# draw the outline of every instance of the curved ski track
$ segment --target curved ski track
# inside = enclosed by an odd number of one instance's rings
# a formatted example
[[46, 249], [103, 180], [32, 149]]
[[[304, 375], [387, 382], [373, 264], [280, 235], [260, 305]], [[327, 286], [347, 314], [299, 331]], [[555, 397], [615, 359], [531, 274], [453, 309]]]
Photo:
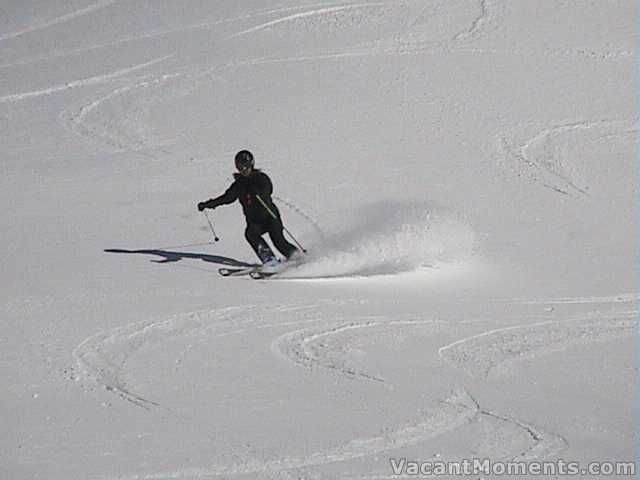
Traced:
[[[555, 142], [562, 138], [577, 132], [590, 132], [591, 138], [597, 141], [625, 141], [633, 144], [639, 130], [637, 118], [632, 120], [612, 120], [606, 119], [571, 121], [563, 122], [544, 129], [528, 140], [516, 146], [512, 140], [508, 140], [504, 134], [497, 137], [502, 153], [499, 163], [504, 170], [516, 176], [530, 180], [558, 193], [570, 196], [577, 194], [584, 196], [589, 196], [589, 185], [583, 183], [577, 178], [581, 172], [578, 166], [572, 163], [569, 155], [561, 156], [554, 152], [553, 146]], [[544, 153], [536, 155], [530, 152], [536, 147]]]
[[[398, 2], [328, 3], [260, 10], [236, 17], [137, 35], [102, 45], [92, 45], [68, 52], [54, 52], [53, 56], [75, 53], [122, 43], [227, 23], [246, 21], [263, 16], [285, 15], [244, 29], [230, 36], [230, 40], [248, 37], [303, 21], [317, 19], [310, 25], [321, 28], [325, 23], [347, 31], [352, 26], [367, 20], [366, 10], [384, 9], [382, 14], [391, 9], [406, 16], [405, 22], [413, 22], [406, 32], [329, 52], [312, 52], [286, 57], [267, 57], [235, 61], [224, 65], [166, 72], [131, 82], [80, 107], [72, 107], [59, 115], [60, 123], [73, 133], [93, 139], [120, 150], [142, 153], [147, 150], [175, 143], [175, 138], [154, 138], [144, 120], [145, 113], [168, 99], [186, 95], [211, 78], [221, 80], [216, 73], [231, 69], [269, 64], [353, 58], [376, 55], [450, 54], [456, 52], [480, 53], [484, 54], [507, 53], [530, 56], [541, 52], [510, 51], [504, 52], [475, 48], [471, 45], [501, 27], [506, 4], [504, 0], [479, 0], [476, 4], [477, 14], [466, 27], [450, 33], [448, 38], [432, 39], [421, 38], [420, 33], [412, 30], [424, 15], [426, 7], [414, 0]], [[169, 55], [143, 64], [104, 75], [78, 80], [29, 92], [0, 96], [0, 103], [24, 100], [61, 92], [74, 88], [109, 82], [166, 59]], [[107, 0], [10, 35], [16, 36], [78, 17], [115, 3], [118, 0]], [[548, 49], [541, 53], [553, 55], [585, 55], [591, 58], [606, 59], [631, 56], [633, 52], [590, 52], [586, 50]], [[430, 5], [432, 16], [442, 15], [449, 2], [440, 1]], [[101, 115], [100, 111], [114, 104], [119, 110], [113, 115]], [[505, 142], [504, 148], [526, 160], [526, 153], [511, 150]], [[146, 97], [139, 92], [143, 87], [152, 94]], [[129, 95], [128, 101], [119, 101], [122, 95]], [[581, 191], [581, 187], [568, 183], [574, 190]], [[567, 193], [562, 187], [556, 187], [559, 192]], [[412, 21], [412, 5], [416, 12]]]
[[[226, 65], [169, 72], [130, 79], [125, 76], [169, 58], [165, 57], [107, 74], [73, 81], [35, 91], [0, 97], [0, 104], [55, 94], [73, 88], [96, 85], [122, 79], [126, 84], [81, 106], [72, 107], [60, 115], [61, 123], [73, 132], [119, 148], [142, 150], [158, 144], [146, 134], [141, 112], [169, 97], [187, 94], [202, 82], [226, 69], [265, 64], [338, 59], [378, 55], [450, 54], [454, 53], [534, 55], [581, 57], [599, 61], [633, 58], [633, 52], [622, 50], [601, 51], [555, 48], [533, 51], [514, 49], [504, 50], [474, 47], [474, 42], [500, 28], [506, 3], [502, 0], [479, 0], [476, 5], [478, 13], [469, 25], [437, 41], [410, 34], [381, 39], [333, 51], [300, 53], [289, 56], [239, 60]], [[229, 335], [240, 335], [254, 330], [290, 326], [296, 329], [272, 340], [273, 350], [289, 361], [307, 368], [318, 368], [349, 378], [383, 385], [389, 382], [380, 375], [354, 368], [341, 356], [347, 351], [340, 343], [341, 334], [363, 332], [370, 328], [400, 329], [441, 322], [426, 320], [387, 321], [382, 318], [327, 323], [309, 314], [316, 306], [282, 305], [277, 317], [256, 316], [258, 306], [240, 307], [188, 313], [159, 321], [136, 323], [91, 336], [76, 347], [73, 354], [82, 371], [98, 385], [136, 406], [149, 410], [163, 407], [127, 383], [127, 363], [142, 348], [182, 336], [193, 336], [196, 341]], [[179, 469], [117, 478], [140, 479], [159, 479], [198, 476], [235, 475], [267, 472], [277, 476], [282, 472], [363, 457], [416, 444], [475, 422], [487, 422], [514, 438], [526, 438], [526, 446], [510, 453], [510, 458], [529, 460], [550, 458], [567, 447], [566, 440], [557, 435], [482, 407], [468, 391], [458, 389], [435, 405], [427, 405], [418, 417], [374, 436], [354, 439], [304, 457], [285, 457], [275, 460], [247, 459], [234, 464]], [[637, 310], [627, 310], [618, 314], [557, 320], [494, 329], [444, 345], [436, 352], [444, 361], [474, 376], [486, 379], [495, 368], [511, 364], [519, 358], [532, 358], [575, 345], [632, 335], [637, 326]], [[626, 132], [637, 133], [637, 121], [584, 120], [579, 122], [562, 122], [545, 129], [523, 144], [515, 145], [503, 136], [499, 137], [503, 151], [517, 173], [564, 194], [575, 193], [586, 194], [586, 186], [571, 177], [561, 160], [555, 164], [533, 157], [531, 149], [577, 130], [600, 131], [624, 139]], [[348, 14], [364, 9], [409, 4], [413, 2], [372, 2], [348, 4], [321, 4], [258, 11], [244, 16], [134, 36], [102, 45], [93, 45], [30, 60], [35, 61], [193, 29], [277, 14], [286, 15], [241, 30], [231, 36], [229, 40], [243, 39], [307, 19], [337, 15], [344, 26], [356, 22]], [[111, 5], [118, 0], [104, 0], [70, 13], [0, 36], [3, 41], [68, 21]], [[125, 109], [118, 118], [100, 113], [118, 101], [119, 97], [135, 92], [139, 98], [142, 88], [154, 94], [134, 103], [134, 109]], [[555, 303], [597, 303], [605, 300], [564, 298]], [[185, 349], [175, 359], [175, 368], [180, 368], [189, 352]], [[20, 62], [1, 66], [7, 68]], [[522, 303], [538, 301], [523, 299]]]
[[[169, 143], [163, 139], [153, 141], [149, 136], [141, 115], [152, 107], [161, 103], [167, 99], [186, 95], [195, 89], [203, 82], [212, 77], [219, 79], [217, 72], [248, 66], [255, 66], [263, 64], [293, 62], [310, 59], [336, 58], [376, 54], [386, 54], [390, 52], [376, 50], [361, 52], [344, 52], [288, 58], [264, 58], [232, 62], [224, 65], [195, 69], [187, 69], [152, 76], [118, 88], [82, 106], [62, 112], [59, 117], [61, 124], [73, 133], [97, 140], [109, 146], [128, 151], [138, 152]], [[371, 8], [394, 5], [399, 2], [372, 2], [355, 4], [329, 5], [322, 4], [307, 6], [306, 11], [291, 14], [294, 9], [277, 9], [227, 20], [233, 21], [284, 12], [286, 16], [263, 23], [235, 34], [233, 38], [251, 34], [307, 18], [320, 17]], [[159, 91], [147, 100], [138, 91], [132, 102], [120, 102], [124, 104], [134, 103], [134, 107], [126, 106], [126, 111], [113, 115], [101, 115], [100, 110], [118, 102], [120, 97], [145, 87], [149, 91], [150, 87], [155, 87]], [[473, 39], [481, 34], [484, 25], [492, 23], [485, 18], [492, 18], [492, 12], [483, 1], [480, 15], [466, 31]], [[21, 100], [43, 94], [50, 94], [70, 88], [66, 85], [52, 87], [36, 92], [9, 96], [6, 100]], [[73, 82], [73, 86], [83, 86], [105, 80], [91, 79], [91, 82]], [[342, 20], [347, 27], [351, 22], [348, 14]], [[145, 107], [140, 108], [141, 102]]]
[[[120, 476], [117, 480], [158, 480], [215, 476], [226, 475], [230, 476], [262, 473], [271, 478], [290, 478], [287, 471], [292, 469], [301, 478], [314, 478], [305, 469], [330, 463], [344, 462], [414, 445], [447, 432], [455, 430], [475, 422], [489, 422], [492, 428], [507, 430], [521, 442], [527, 443], [527, 447], [511, 456], [513, 460], [525, 461], [535, 459], [539, 460], [552, 457], [568, 445], [564, 439], [527, 424], [482, 408], [468, 392], [461, 390], [452, 393], [441, 401], [438, 406], [425, 409], [419, 418], [401, 425], [394, 429], [385, 430], [374, 436], [354, 439], [343, 444], [303, 457], [285, 457], [273, 460], [246, 459], [235, 464], [223, 465], [215, 465], [203, 468], [186, 468], [140, 475]], [[484, 455], [490, 452], [478, 452]]]
[[[320, 368], [354, 380], [370, 381], [381, 385], [390, 383], [378, 374], [356, 369], [344, 358], [349, 352], [349, 344], [342, 341], [342, 334], [366, 336], [367, 329], [378, 329], [381, 334], [431, 325], [441, 328], [455, 327], [455, 323], [431, 319], [416, 319], [414, 315], [398, 320], [388, 320], [384, 317], [349, 317], [328, 321], [316, 315], [319, 304], [291, 305], [282, 304], [266, 314], [260, 306], [234, 307], [178, 315], [163, 321], [137, 323], [92, 336], [80, 344], [73, 353], [83, 372], [109, 391], [139, 407], [149, 410], [163, 407], [158, 403], [146, 398], [126, 383], [126, 363], [141, 348], [182, 336], [187, 336], [201, 342], [229, 335], [243, 335], [259, 329], [290, 327], [295, 329], [273, 339], [271, 344], [273, 352], [305, 368]], [[288, 470], [297, 470], [369, 456], [414, 445], [450, 431], [480, 422], [510, 439], [511, 452], [501, 454], [501, 458], [520, 460], [541, 460], [555, 456], [569, 445], [564, 438], [521, 420], [501, 414], [480, 405], [468, 390], [456, 389], [439, 403], [426, 405], [419, 417], [373, 436], [355, 439], [303, 457], [284, 457], [270, 460], [245, 458], [241, 462], [118, 477], [122, 479], [156, 479], [260, 473], [270, 473], [275, 477]], [[443, 360], [473, 376], [486, 379], [493, 369], [522, 358], [533, 359], [571, 346], [632, 336], [637, 328], [637, 310], [623, 309], [638, 301], [635, 293], [599, 297], [585, 297], [512, 301], [516, 304], [610, 305], [615, 311], [603, 315], [597, 309], [591, 314], [499, 328], [457, 340], [438, 349], [437, 353]], [[176, 357], [175, 364], [178, 369], [189, 352], [185, 350]], [[483, 455], [491, 456], [491, 441], [487, 443]]]
[[14, 102], [52, 94], [76, 88], [101, 84], [113, 81], [128, 74], [138, 71], [164, 61], [174, 55], [167, 55], [153, 60], [129, 67], [123, 69], [119, 69], [112, 72], [87, 78], [71, 81], [64, 84], [57, 85], [42, 89], [22, 93], [0, 96], [0, 103]]
[[637, 316], [639, 311], [633, 310], [610, 315], [599, 315], [592, 317], [583, 317], [567, 320], [550, 320], [532, 324], [519, 325], [496, 329], [456, 341], [440, 348], [438, 352], [441, 357], [456, 367], [480, 378], [487, 378], [495, 368], [516, 360], [534, 358], [540, 355], [565, 349], [575, 345], [626, 337], [632, 335], [638, 326]]
[[103, 0], [96, 3], [75, 11], [71, 12], [67, 14], [27, 26], [19, 30], [6, 34], [0, 35], [0, 41], [3, 41], [21, 36], [25, 34], [67, 22], [79, 17], [107, 7], [115, 3], [120, 0]]
[[[321, 6], [328, 6], [328, 4], [311, 4], [297, 6], [255, 11], [247, 14], [234, 17], [215, 20], [161, 30], [154, 30], [126, 37], [103, 43], [89, 45], [73, 49], [52, 52], [48, 54], [42, 54], [31, 57], [27, 57], [14, 61], [10, 63], [0, 64], [0, 69], [8, 68], [16, 66], [26, 65], [42, 61], [50, 60], [97, 50], [117, 46], [142, 40], [146, 40], [173, 34], [184, 33], [195, 30], [207, 29], [229, 23], [234, 23], [277, 14], [293, 12]], [[114, 0], [110, 3], [114, 3], [120, 0]]]
[[[477, 4], [477, 14], [468, 26], [439, 39], [426, 39], [410, 29], [389, 39], [379, 39], [328, 52], [310, 52], [284, 57], [267, 57], [234, 61], [227, 64], [165, 73], [118, 89], [72, 112], [64, 112], [60, 117], [64, 126], [77, 134], [98, 140], [116, 148], [137, 152], [171, 143], [174, 139], [151, 139], [145, 134], [147, 130], [135, 105], [145, 103], [144, 112], [168, 99], [186, 95], [211, 78], [220, 81], [218, 73], [243, 67], [252, 67], [261, 65], [356, 58], [370, 56], [468, 53], [475, 54], [511, 54], [529, 56], [540, 54], [556, 56], [585, 56], [591, 59], [607, 60], [622, 57], [632, 57], [634, 53], [625, 51], [595, 52], [584, 49], [548, 49], [540, 51], [520, 51], [516, 49], [501, 51], [474, 47], [473, 43], [499, 29], [504, 20], [505, 0], [479, 0]], [[366, 9], [405, 9], [408, 16], [411, 12], [410, 6], [422, 5], [411, 0], [399, 2], [378, 2], [334, 4], [320, 4], [258, 11], [238, 17], [184, 27], [184, 30], [207, 27], [222, 23], [237, 22], [282, 13], [286, 15], [242, 30], [230, 36], [230, 40], [253, 36], [298, 22], [316, 19], [311, 25], [319, 26], [336, 24], [346, 31], [353, 25], [363, 21], [359, 16]], [[147, 102], [138, 92], [133, 108], [121, 113], [118, 120], [111, 118], [103, 119], [99, 114], [99, 109], [117, 101], [120, 96], [143, 87], [147, 89], [152, 86], [158, 89]], [[179, 32], [183, 29], [171, 29], [165, 32], [153, 32], [122, 41], [131, 41], [157, 35]], [[442, 15], [448, 2], [436, 2], [432, 7], [432, 16]], [[528, 165], [536, 165], [526, 158], [526, 144], [523, 151], [508, 151], [526, 160]], [[52, 93], [69, 88], [60, 86], [45, 89], [41, 92]], [[29, 98], [24, 94], [11, 96], [11, 100]], [[565, 193], [564, 189], [549, 182], [549, 187]], [[74, 86], [88, 85], [92, 82], [72, 82]], [[581, 187], [568, 183], [569, 187], [581, 192]], [[413, 19], [413, 28], [420, 17]], [[167, 82], [166, 79], [180, 79], [174, 82]], [[511, 148], [504, 142], [504, 149]], [[562, 177], [562, 171], [554, 175]], [[539, 165], [534, 168], [546, 168]]]
[[[181, 336], [196, 336], [196, 338], [213, 338], [227, 335], [244, 333], [249, 329], [268, 328], [291, 325], [290, 322], [276, 320], [262, 325], [257, 321], [256, 307], [246, 306], [186, 313], [160, 321], [141, 322], [117, 328], [111, 331], [98, 333], [86, 339], [74, 349], [73, 353], [82, 373], [109, 391], [113, 392], [131, 403], [148, 409], [159, 404], [132, 392], [127, 385], [125, 378], [127, 361], [141, 348]], [[175, 361], [175, 369], [179, 368], [187, 352], [182, 352]], [[293, 323], [298, 324], [310, 321], [303, 318]], [[304, 311], [307, 307], [299, 305], [297, 310]]]
[[138, 100], [132, 99], [137, 108], [127, 107], [114, 121], [114, 115], [103, 114], [101, 108], [110, 102], [117, 106], [116, 99], [127, 94], [136, 97], [135, 92], [142, 89], [150, 89], [164, 85], [181, 77], [182, 73], [172, 73], [148, 78], [119, 88], [82, 106], [75, 111], [65, 110], [58, 117], [60, 124], [70, 131], [79, 135], [100, 141], [109, 146], [126, 151], [138, 152], [165, 144], [161, 139], [152, 141], [148, 132], [148, 128], [142, 118], [151, 106], [165, 100], [147, 96], [137, 96]]
[[295, 363], [310, 369], [319, 368], [328, 369], [353, 379], [358, 378], [383, 383], [387, 382], [379, 375], [360, 371], [340, 358], [340, 353], [345, 353], [348, 349], [340, 347], [338, 342], [330, 342], [331, 338], [349, 331], [368, 328], [429, 325], [430, 324], [447, 325], [445, 321], [433, 320], [415, 320], [411, 319], [390, 321], [385, 317], [381, 317], [377, 320], [373, 317], [368, 317], [362, 322], [355, 322], [352, 316], [347, 323], [340, 324], [327, 329], [321, 328], [315, 330], [305, 329], [286, 333], [275, 340], [272, 345], [272, 351]]

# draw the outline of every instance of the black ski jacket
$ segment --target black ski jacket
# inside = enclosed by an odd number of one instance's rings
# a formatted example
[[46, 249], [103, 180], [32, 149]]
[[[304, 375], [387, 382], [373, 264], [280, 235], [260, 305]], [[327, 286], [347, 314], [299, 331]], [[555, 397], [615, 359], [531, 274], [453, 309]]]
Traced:
[[[268, 208], [277, 218], [280, 222], [280, 214], [277, 208], [273, 203], [271, 196], [273, 191], [272, 183], [268, 175], [260, 170], [255, 169], [252, 174], [246, 177], [234, 172], [234, 181], [224, 194], [223, 194], [204, 203], [207, 208], [214, 208], [221, 205], [230, 204], [237, 200], [241, 203], [243, 211], [248, 224], [256, 224], [267, 225], [271, 223], [274, 219], [267, 209]], [[261, 203], [257, 196], [264, 202], [267, 208]]]

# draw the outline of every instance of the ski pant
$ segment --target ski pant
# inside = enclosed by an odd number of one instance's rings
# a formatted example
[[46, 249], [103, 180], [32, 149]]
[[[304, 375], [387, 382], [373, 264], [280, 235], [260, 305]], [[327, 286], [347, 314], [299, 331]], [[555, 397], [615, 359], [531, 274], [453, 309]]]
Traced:
[[262, 237], [265, 233], [269, 234], [270, 239], [278, 251], [287, 258], [297, 251], [297, 248], [285, 239], [283, 233], [283, 226], [280, 220], [274, 219], [265, 224], [259, 223], [248, 223], [245, 232], [245, 237], [260, 259], [263, 263], [275, 258], [273, 251]]

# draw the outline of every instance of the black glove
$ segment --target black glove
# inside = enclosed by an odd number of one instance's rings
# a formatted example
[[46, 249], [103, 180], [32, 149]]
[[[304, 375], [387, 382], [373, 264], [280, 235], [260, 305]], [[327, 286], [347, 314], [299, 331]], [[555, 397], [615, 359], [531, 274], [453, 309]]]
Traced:
[[197, 206], [198, 210], [198, 211], [202, 212], [205, 208], [210, 208], [209, 206], [209, 202], [199, 202]]

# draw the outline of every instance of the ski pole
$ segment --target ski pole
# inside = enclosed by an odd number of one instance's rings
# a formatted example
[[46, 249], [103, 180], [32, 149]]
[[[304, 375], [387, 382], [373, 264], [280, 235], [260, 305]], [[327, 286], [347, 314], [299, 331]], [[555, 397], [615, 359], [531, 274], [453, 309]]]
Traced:
[[218, 236], [216, 234], [212, 224], [206, 211], [207, 210], [203, 210], [209, 226], [213, 235], [215, 243], [216, 242], [220, 241], [219, 240]]
[[[259, 195], [256, 194], [256, 197], [262, 205], [266, 210], [274, 219], [279, 220], [279, 219], [275, 214], [268, 206]], [[293, 240], [303, 253], [307, 253], [306, 249], [302, 246], [291, 232], [283, 225], [283, 229]]]

